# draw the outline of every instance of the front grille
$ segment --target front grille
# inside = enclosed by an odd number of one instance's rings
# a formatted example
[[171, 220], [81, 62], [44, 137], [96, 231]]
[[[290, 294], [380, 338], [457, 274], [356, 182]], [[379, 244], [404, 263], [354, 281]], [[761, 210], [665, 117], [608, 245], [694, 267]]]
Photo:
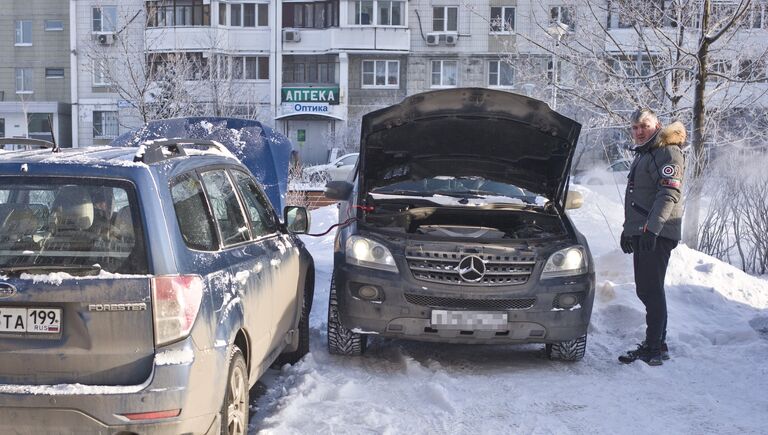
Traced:
[[432, 307], [449, 308], [479, 309], [500, 310], [521, 310], [530, 309], [536, 302], [536, 298], [500, 299], [465, 299], [445, 297], [437, 297], [405, 293], [404, 295], [407, 302], [417, 305]]
[[[501, 286], [526, 284], [535, 265], [535, 256], [531, 253], [522, 253], [515, 250], [503, 248], [482, 248], [482, 252], [431, 250], [424, 249], [420, 246], [406, 248], [406, 258], [409, 268], [415, 279], [423, 281], [446, 284], [469, 286]], [[460, 277], [458, 267], [460, 260], [469, 255], [473, 255], [482, 259], [486, 269], [485, 273], [481, 280], [477, 282], [466, 281]]]

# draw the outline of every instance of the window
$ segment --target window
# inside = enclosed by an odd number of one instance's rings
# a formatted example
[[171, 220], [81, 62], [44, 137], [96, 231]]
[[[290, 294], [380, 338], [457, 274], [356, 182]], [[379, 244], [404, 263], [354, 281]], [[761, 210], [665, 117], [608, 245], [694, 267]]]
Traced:
[[242, 4], [230, 4], [230, 20], [229, 25], [236, 27], [242, 27]]
[[251, 227], [255, 238], [265, 235], [274, 233], [278, 231], [278, 224], [274, 212], [269, 204], [268, 200], [258, 187], [255, 181], [245, 173], [236, 170], [231, 172], [237, 186], [243, 197]]
[[223, 3], [219, 3], [219, 25], [223, 26], [227, 25], [227, 4], [222, 2]]
[[257, 7], [258, 14], [257, 21], [257, 25], [261, 27], [268, 27], [269, 16], [268, 12], [269, 4], [258, 4]]
[[349, 2], [349, 24], [362, 25], [369, 25], [373, 24], [374, 2], [373, 0], [357, 0]]
[[232, 58], [232, 78], [239, 80], [269, 80], [269, 56], [238, 56]]
[[171, 194], [179, 229], [186, 245], [192, 249], [203, 250], [215, 250], [214, 225], [208, 210], [202, 186], [196, 177], [188, 173], [175, 179], [171, 185]]
[[491, 7], [490, 22], [490, 33], [507, 33], [515, 31], [515, 7], [509, 7]]
[[406, 9], [404, 1], [385, 1], [379, 0], [377, 3], [378, 17], [377, 21], [379, 25], [401, 26], [405, 24], [404, 14]]
[[203, 0], [156, 0], [146, 2], [147, 22], [147, 27], [193, 26], [210, 26], [210, 4], [204, 4]]
[[15, 41], [15, 45], [19, 46], [24, 45], [32, 45], [32, 21], [28, 20], [18, 20], [16, 22]]
[[250, 239], [249, 229], [246, 223], [245, 218], [233, 186], [226, 174], [225, 170], [216, 170], [203, 173], [201, 176], [219, 232], [224, 245], [233, 245]]
[[364, 88], [369, 87], [378, 87], [399, 88], [399, 61], [383, 60], [370, 60], [362, 62], [362, 85]]
[[45, 72], [45, 76], [47, 79], [60, 78], [64, 78], [65, 71], [64, 68], [46, 68]]
[[93, 111], [93, 137], [96, 139], [111, 139], [116, 138], [119, 134], [117, 111]]
[[564, 6], [555, 6], [550, 9], [550, 13], [551, 23], [555, 24], [560, 23], [568, 26], [567, 30], [572, 32], [575, 28], [574, 11], [572, 7]]
[[737, 76], [740, 80], [759, 81], [766, 81], [766, 68], [765, 63], [759, 59], [757, 60], [741, 60]]
[[514, 69], [509, 63], [501, 60], [491, 60], [489, 64], [488, 85], [492, 87], [510, 87], [514, 85]]
[[93, 60], [93, 86], [107, 86], [111, 85], [109, 78], [108, 64], [106, 60], [103, 59], [99, 60]]
[[62, 20], [45, 20], [45, 31], [63, 31], [64, 29], [64, 25]]
[[32, 68], [15, 68], [16, 94], [25, 94], [33, 92], [32, 87]]
[[458, 65], [458, 61], [441, 60], [432, 61], [432, 72], [431, 87], [454, 87], [457, 85]]
[[457, 32], [458, 30], [457, 24], [458, 12], [458, 6], [446, 6], [444, 7], [433, 7], [433, 31], [440, 32]]
[[52, 140], [52, 129], [51, 122], [53, 114], [49, 113], [30, 113], [27, 118], [28, 124], [28, 129], [29, 137], [39, 139], [50, 141]]
[[294, 84], [334, 84], [338, 83], [338, 78], [336, 68], [336, 58], [332, 56], [285, 56], [289, 61], [284, 60], [283, 67], [283, 82]]
[[92, 8], [92, 31], [96, 33], [113, 33], [116, 31], [117, 17], [117, 6], [102, 6]]
[[283, 3], [283, 27], [306, 28], [318, 28], [339, 27], [339, 5], [337, 0], [332, 1], [308, 3]]
[[706, 80], [708, 82], [720, 82], [724, 80], [723, 76], [727, 76], [731, 74], [732, 66], [731, 61], [721, 60], [713, 60], [708, 69], [709, 73]]
[[5, 137], [5, 120], [4, 118], [0, 118], [0, 138]]

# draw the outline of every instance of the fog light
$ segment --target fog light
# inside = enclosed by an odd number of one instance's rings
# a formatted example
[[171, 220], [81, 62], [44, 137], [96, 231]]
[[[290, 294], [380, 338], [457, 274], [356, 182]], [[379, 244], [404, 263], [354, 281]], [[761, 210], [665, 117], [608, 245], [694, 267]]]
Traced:
[[358, 289], [358, 294], [361, 299], [370, 300], [374, 300], [379, 298], [379, 291], [376, 287], [368, 285], [364, 285]]
[[573, 294], [561, 294], [558, 298], [558, 305], [562, 308], [566, 309], [575, 306], [578, 302], [578, 297]]

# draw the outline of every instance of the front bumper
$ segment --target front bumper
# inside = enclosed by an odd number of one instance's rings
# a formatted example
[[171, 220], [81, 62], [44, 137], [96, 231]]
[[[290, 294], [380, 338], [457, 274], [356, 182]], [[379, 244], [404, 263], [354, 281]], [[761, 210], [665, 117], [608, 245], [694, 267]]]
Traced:
[[[594, 296], [594, 273], [571, 277], [555, 278], [521, 285], [492, 288], [436, 284], [418, 281], [409, 276], [405, 278], [406, 271], [402, 275], [345, 264], [336, 267], [335, 280], [341, 320], [345, 328], [361, 333], [426, 341], [487, 344], [494, 343], [555, 343], [574, 339], [586, 334], [590, 319]], [[460, 311], [481, 311], [507, 314], [507, 325], [494, 330], [467, 330], [443, 328], [432, 325], [431, 314], [433, 309]], [[378, 286], [383, 296], [381, 301], [366, 301], [357, 296], [357, 289], [364, 284]], [[554, 302], [557, 296], [564, 293], [580, 295], [580, 303], [572, 309], [556, 309]], [[483, 300], [484, 309], [471, 305], [461, 306], [462, 299]], [[520, 300], [520, 306], [511, 309], [495, 302], [501, 300], [506, 301], [513, 305]]]
[[[0, 434], [115, 434], [126, 435], [138, 433], [167, 434], [216, 434], [219, 430], [219, 411], [223, 398], [226, 374], [226, 348], [192, 352], [194, 345], [189, 338], [179, 343], [163, 348], [161, 352], [177, 351], [176, 355], [189, 355], [189, 357], [173, 358], [159, 364], [157, 357], [152, 374], [145, 384], [132, 386], [85, 386], [77, 384], [37, 386], [0, 385]], [[131, 421], [121, 414], [162, 411], [181, 409], [179, 417], [153, 420]], [[212, 378], [212, 374], [221, 374]]]

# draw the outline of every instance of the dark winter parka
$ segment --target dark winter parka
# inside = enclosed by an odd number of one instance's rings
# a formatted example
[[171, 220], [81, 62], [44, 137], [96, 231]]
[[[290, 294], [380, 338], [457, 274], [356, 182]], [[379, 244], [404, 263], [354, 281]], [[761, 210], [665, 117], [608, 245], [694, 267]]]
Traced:
[[636, 155], [630, 169], [625, 199], [625, 211], [624, 234], [628, 236], [640, 235], [645, 228], [656, 235], [677, 241], [681, 240], [681, 230], [683, 209], [681, 199], [685, 163], [682, 149], [686, 136], [685, 126], [680, 122], [675, 122], [660, 130], [647, 144], [635, 149]]

